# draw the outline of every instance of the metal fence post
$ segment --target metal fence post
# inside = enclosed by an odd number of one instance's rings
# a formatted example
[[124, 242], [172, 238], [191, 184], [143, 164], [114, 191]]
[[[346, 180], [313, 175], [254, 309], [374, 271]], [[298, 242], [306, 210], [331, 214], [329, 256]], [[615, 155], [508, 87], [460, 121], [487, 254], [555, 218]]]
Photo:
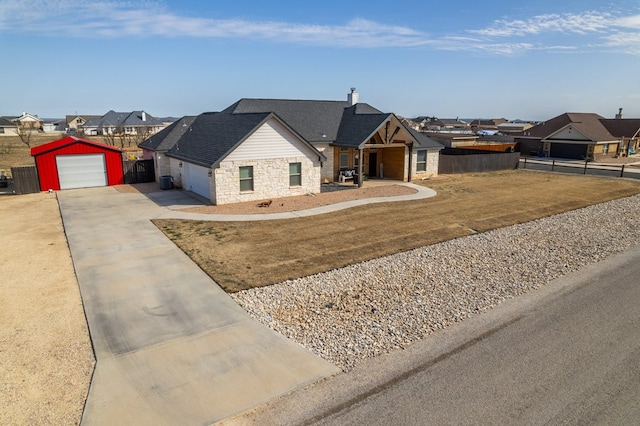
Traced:
[[625, 165], [623, 164], [621, 168], [620, 176], [621, 178], [623, 177]]
[[585, 174], [586, 176], [588, 162], [586, 158], [585, 160], [585, 164], [583, 174]]

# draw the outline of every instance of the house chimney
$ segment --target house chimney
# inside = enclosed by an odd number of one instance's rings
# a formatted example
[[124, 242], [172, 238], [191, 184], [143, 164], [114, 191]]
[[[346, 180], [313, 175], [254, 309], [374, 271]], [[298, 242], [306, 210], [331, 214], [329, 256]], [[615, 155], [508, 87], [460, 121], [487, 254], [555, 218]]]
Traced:
[[617, 115], [616, 113], [615, 119], [623, 119], [623, 112], [622, 114], [623, 108], [619, 108], [619, 111]]
[[146, 114], [143, 110], [142, 113], [142, 121], [146, 121]]
[[352, 106], [358, 103], [359, 101], [359, 95], [355, 90], [357, 89], [353, 87], [352, 86], [351, 91], [348, 95], [348, 101], [351, 106]]

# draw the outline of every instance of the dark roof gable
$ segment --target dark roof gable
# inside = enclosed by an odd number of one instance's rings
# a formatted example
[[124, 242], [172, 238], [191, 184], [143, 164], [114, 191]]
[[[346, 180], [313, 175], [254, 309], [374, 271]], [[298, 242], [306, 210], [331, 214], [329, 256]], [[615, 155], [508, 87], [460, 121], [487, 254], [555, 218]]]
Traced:
[[537, 125], [525, 131], [523, 136], [545, 139], [562, 129], [570, 125], [574, 126], [576, 130], [595, 141], [607, 141], [615, 138], [610, 134], [601, 121], [603, 117], [594, 113], [565, 113]]
[[[253, 99], [243, 98], [223, 111], [238, 114], [264, 112], [272, 112], [276, 114], [304, 138], [309, 142], [324, 142], [333, 143], [337, 138], [339, 129], [345, 108], [352, 107], [347, 101], [290, 100], [278, 99]], [[379, 114], [382, 112], [367, 104], [359, 103], [354, 106], [354, 114]]]

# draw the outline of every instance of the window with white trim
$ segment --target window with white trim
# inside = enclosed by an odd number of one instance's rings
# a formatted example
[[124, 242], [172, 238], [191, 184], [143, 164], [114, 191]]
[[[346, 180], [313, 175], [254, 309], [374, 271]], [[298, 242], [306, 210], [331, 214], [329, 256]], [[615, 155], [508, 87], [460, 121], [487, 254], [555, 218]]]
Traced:
[[243, 192], [254, 191], [253, 178], [253, 166], [243, 166], [239, 168], [239, 175], [240, 191]]
[[290, 163], [289, 166], [289, 183], [290, 187], [297, 186], [301, 186], [302, 183], [301, 178], [301, 164], [302, 163], [299, 162], [295, 163]]
[[428, 153], [424, 150], [417, 151], [416, 171], [420, 172], [421, 171], [426, 171], [427, 169], [426, 154]]

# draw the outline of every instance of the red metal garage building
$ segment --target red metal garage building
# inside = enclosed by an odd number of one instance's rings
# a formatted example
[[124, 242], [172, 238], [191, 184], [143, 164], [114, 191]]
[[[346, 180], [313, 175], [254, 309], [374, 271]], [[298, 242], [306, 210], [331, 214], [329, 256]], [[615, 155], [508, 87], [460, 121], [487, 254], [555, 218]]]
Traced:
[[117, 185], [124, 183], [122, 158], [122, 150], [118, 148], [98, 142], [70, 136], [31, 149], [31, 154], [35, 159], [41, 190], [45, 191], [51, 189], [55, 190], [77, 188]]

